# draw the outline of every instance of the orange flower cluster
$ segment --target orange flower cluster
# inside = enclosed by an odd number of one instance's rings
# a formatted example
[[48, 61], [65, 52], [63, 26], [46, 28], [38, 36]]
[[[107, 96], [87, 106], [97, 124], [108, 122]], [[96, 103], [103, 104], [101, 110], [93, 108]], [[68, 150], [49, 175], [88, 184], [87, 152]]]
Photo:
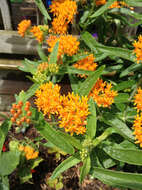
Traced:
[[24, 20], [22, 21], [21, 21], [18, 25], [17, 29], [19, 34], [23, 37], [24, 37], [26, 32], [31, 26], [31, 21], [29, 20]]
[[60, 117], [61, 121], [59, 121], [59, 126], [65, 129], [66, 132], [70, 132], [72, 136], [74, 134], [72, 133], [80, 134], [84, 134], [86, 131], [85, 125], [87, 124], [86, 121], [88, 114], [89, 116], [88, 103], [87, 105], [88, 98], [86, 97], [81, 97], [81, 98], [77, 95], [75, 95], [70, 93], [66, 96], [62, 96], [61, 99], [61, 105], [62, 105], [59, 112], [59, 119]]
[[141, 111], [142, 111], [142, 89], [140, 88], [138, 88], [138, 92], [134, 97], [134, 106], [135, 104], [138, 112]]
[[51, 114], [56, 114], [57, 116], [59, 112], [60, 98], [60, 87], [57, 85], [53, 85], [52, 82], [48, 82], [50, 83], [43, 84], [39, 87], [41, 88], [37, 90], [35, 94], [35, 95], [37, 98], [35, 101], [36, 106], [37, 104], [38, 110], [39, 111], [43, 111], [44, 115], [48, 115], [49, 119], [51, 116]]
[[39, 111], [43, 111], [44, 115], [48, 114], [48, 117], [51, 117], [51, 114], [56, 114], [60, 120], [59, 122], [59, 126], [65, 129], [66, 132], [70, 132], [72, 136], [74, 134], [72, 133], [80, 134], [84, 134], [86, 130], [85, 126], [87, 117], [89, 114], [87, 100], [88, 102], [88, 97], [82, 97], [82, 98], [77, 95], [71, 94], [70, 93], [66, 96], [63, 96], [59, 94], [60, 88], [57, 84], [55, 85], [54, 85], [50, 82], [45, 84], [41, 85], [39, 90], [37, 90], [35, 96], [38, 98], [34, 101], [37, 106]]
[[[95, 59], [93, 55], [94, 54], [90, 54], [90, 55], [81, 60], [80, 60], [73, 65], [75, 68], [80, 69], [86, 70], [89, 71], [95, 71], [97, 66], [97, 63], [94, 62], [94, 58]], [[86, 75], [84, 74], [80, 74], [82, 75], [78, 75], [83, 78], [84, 76], [86, 79]]]
[[96, 5], [97, 6], [104, 5], [106, 2], [106, 0], [97, 0], [95, 1]]
[[132, 133], [136, 136], [135, 137], [136, 142], [134, 143], [139, 144], [140, 144], [140, 147], [142, 147], [142, 112], [139, 114], [137, 114], [136, 118], [135, 118], [133, 126], [134, 128], [134, 132]]
[[133, 126], [134, 130], [133, 134], [135, 135], [135, 140], [138, 140], [134, 143], [138, 144], [139, 142], [141, 148], [142, 146], [142, 89], [140, 88], [138, 88], [138, 92], [134, 97], [134, 105], [136, 105], [137, 112], [137, 116], [135, 118]]
[[48, 50], [50, 52], [52, 52], [54, 47], [58, 40], [59, 42], [58, 57], [59, 58], [61, 57], [59, 56], [66, 54], [70, 56], [71, 56], [77, 53], [77, 52], [79, 48], [79, 42], [76, 37], [74, 37], [71, 35], [62, 35], [58, 37], [54, 36], [50, 36], [47, 41], [49, 47]]
[[133, 50], [136, 55], [137, 60], [137, 64], [138, 63], [142, 61], [142, 35], [139, 35], [138, 40], [139, 41], [134, 41], [133, 45], [135, 49]]
[[68, 24], [72, 22], [73, 20], [74, 15], [77, 13], [77, 6], [76, 1], [68, 0], [54, 0], [50, 6], [51, 10], [50, 12], [52, 12], [55, 17], [53, 20], [52, 25], [52, 29], [54, 33], [59, 34], [66, 34], [67, 32]]
[[102, 79], [98, 79], [98, 80], [95, 85], [91, 91], [89, 95], [89, 97], [93, 97], [94, 101], [96, 102], [99, 107], [110, 107], [110, 106], [114, 101], [114, 97], [117, 96], [117, 92], [113, 90], [111, 90], [112, 86], [112, 85], [105, 82], [104, 83]]
[[20, 145], [19, 148], [19, 150], [24, 152], [25, 154], [26, 159], [28, 160], [32, 159], [36, 159], [38, 156], [39, 152], [34, 150], [32, 147], [28, 146], [24, 146]]
[[[12, 117], [11, 116], [11, 121], [17, 125], [19, 125], [19, 126], [23, 124], [21, 123], [25, 123], [24, 122], [28, 124], [30, 123], [30, 118], [29, 118], [32, 114], [32, 112], [30, 110], [30, 104], [31, 106], [30, 102], [27, 101], [24, 108], [23, 107], [23, 102], [21, 101], [19, 101], [18, 104], [13, 104], [11, 110], [10, 110]], [[26, 111], [26, 115], [25, 113]]]
[[112, 9], [113, 8], [117, 8], [126, 7], [131, 9], [131, 10], [135, 9], [132, 7], [128, 7], [130, 6], [123, 1], [116, 1], [108, 8]]
[[33, 34], [36, 38], [38, 42], [42, 42], [44, 38], [43, 31], [42, 32], [39, 26], [33, 26], [31, 30], [30, 29], [31, 34], [32, 32]]

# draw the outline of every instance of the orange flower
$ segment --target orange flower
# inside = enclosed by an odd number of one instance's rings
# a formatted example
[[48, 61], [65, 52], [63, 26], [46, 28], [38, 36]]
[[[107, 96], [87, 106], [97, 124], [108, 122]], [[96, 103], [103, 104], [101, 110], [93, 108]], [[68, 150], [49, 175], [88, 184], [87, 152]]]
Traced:
[[116, 1], [109, 7], [110, 9], [115, 8], [120, 8], [121, 7], [118, 1]]
[[135, 49], [133, 51], [136, 55], [137, 59], [137, 63], [138, 63], [142, 61], [142, 35], [139, 35], [138, 40], [139, 41], [134, 41], [133, 45]]
[[97, 6], [104, 5], [106, 2], [106, 0], [97, 0], [95, 1], [96, 5]]
[[56, 1], [54, 0], [52, 3], [51, 7], [50, 5], [51, 11], [49, 12], [52, 12], [55, 17], [53, 20], [52, 25], [52, 30], [54, 33], [61, 34], [65, 34], [67, 33], [68, 23], [72, 22], [75, 14], [77, 13], [77, 6], [76, 1], [66, 0], [56, 0]]
[[60, 88], [57, 84], [55, 85], [51, 82], [47, 82], [49, 83], [43, 84], [41, 85], [39, 90], [36, 91], [35, 96], [37, 97], [35, 101], [35, 103], [37, 106], [39, 111], [43, 111], [44, 115], [46, 115], [47, 114], [50, 119], [52, 113], [53, 114], [57, 114], [58, 116], [58, 112], [60, 105]]
[[[81, 60], [80, 60], [72, 66], [76, 67], [75, 68], [86, 70], [88, 71], [92, 71], [96, 70], [97, 65], [98, 64], [94, 62], [94, 58], [95, 59], [93, 55], [94, 54], [90, 54], [90, 55]], [[78, 75], [83, 78], [83, 77], [87, 77], [86, 76], [85, 74], [80, 74], [82, 75]]]
[[79, 134], [83, 134], [86, 132], [86, 128], [85, 126], [87, 122], [86, 121], [87, 117], [89, 114], [88, 105], [87, 100], [88, 102], [88, 98], [86, 97], [79, 97], [78, 95], [74, 95], [74, 93], [70, 93], [66, 96], [60, 96], [61, 106], [59, 110], [59, 117], [61, 120], [59, 121], [59, 125], [60, 127], [65, 129], [66, 132], [70, 132], [72, 136], [73, 134], [74, 133]]
[[138, 88], [138, 92], [134, 97], [134, 103], [136, 106], [138, 112], [141, 111], [142, 111], [142, 89], [140, 88]]
[[25, 156], [27, 160], [34, 159], [38, 157], [39, 152], [34, 150], [32, 147], [28, 146], [24, 146], [20, 145], [19, 148], [19, 150], [24, 152], [25, 154]]
[[112, 86], [112, 85], [102, 81], [102, 79], [98, 79], [98, 80], [95, 85], [91, 91], [89, 95], [89, 97], [93, 97], [94, 101], [96, 102], [99, 107], [109, 107], [114, 101], [114, 97], [117, 96], [117, 92], [113, 90], [111, 90]]
[[33, 26], [31, 30], [30, 29], [31, 34], [32, 32], [33, 34], [36, 38], [38, 42], [42, 42], [44, 38], [43, 31], [42, 32], [39, 26]]
[[48, 50], [49, 52], [53, 52], [52, 51], [57, 41], [59, 41], [58, 57], [58, 58], [62, 55], [66, 54], [70, 56], [71, 56], [77, 53], [77, 52], [79, 48], [79, 41], [77, 41], [77, 38], [72, 36], [73, 35], [62, 35], [58, 37], [54, 36], [50, 36], [47, 41], [49, 47]]
[[139, 116], [139, 114], [137, 114], [137, 115], [134, 121], [133, 127], [134, 129], [133, 135], [134, 133], [135, 137], [136, 142], [134, 143], [139, 144], [140, 144], [140, 147], [142, 147], [142, 111]]
[[24, 20], [22, 21], [18, 24], [18, 28], [17, 29], [19, 34], [23, 37], [25, 36], [25, 32], [29, 29], [31, 25], [31, 21], [29, 20]]
[[57, 17], [53, 19], [52, 24], [52, 32], [56, 34], [66, 34], [67, 32], [68, 27], [68, 23], [64, 20], [59, 17]]

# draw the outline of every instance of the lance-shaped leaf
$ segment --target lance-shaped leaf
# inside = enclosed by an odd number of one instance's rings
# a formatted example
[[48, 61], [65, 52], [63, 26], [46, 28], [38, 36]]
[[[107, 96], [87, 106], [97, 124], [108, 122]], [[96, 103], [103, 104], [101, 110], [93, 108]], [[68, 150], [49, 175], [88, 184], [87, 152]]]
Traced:
[[102, 73], [105, 67], [104, 65], [100, 67], [99, 66], [99, 70], [98, 68], [97, 70], [92, 73], [94, 74], [90, 74], [86, 80], [82, 83], [80, 85], [79, 91], [78, 91], [80, 96], [88, 96], [89, 93], [95, 84], [97, 80], [100, 76]]
[[142, 188], [142, 176], [141, 174], [137, 174], [124, 172], [113, 171], [111, 170], [105, 169], [94, 167], [94, 171], [92, 176], [99, 179], [100, 180], [106, 184], [108, 184], [112, 186], [123, 188], [129, 188], [133, 190], [141, 190]]
[[58, 58], [57, 57], [59, 45], [59, 41], [57, 41], [54, 47], [52, 52], [51, 53], [49, 57], [49, 64], [56, 64]]
[[87, 123], [87, 127], [86, 125], [87, 131], [87, 135], [92, 139], [95, 137], [96, 133], [96, 109], [95, 104], [92, 98], [90, 98], [89, 103], [89, 107], [90, 115], [88, 116]]
[[40, 58], [43, 62], [47, 62], [48, 60], [48, 58], [44, 52], [44, 51], [41, 44], [39, 43], [37, 46], [37, 51]]
[[122, 103], [129, 102], [129, 94], [125, 93], [118, 93], [118, 95], [114, 98], [114, 102], [117, 103]]
[[79, 140], [72, 136], [66, 133], [59, 131], [58, 130], [58, 134], [59, 134], [70, 144], [76, 148], [80, 150], [82, 149], [82, 146]]
[[83, 33], [81, 37], [82, 39], [85, 43], [91, 50], [95, 52], [97, 51], [108, 54], [110, 56], [115, 56], [123, 58], [133, 62], [135, 62], [135, 57], [132, 51], [130, 50], [125, 49], [123, 48], [115, 47], [105, 46], [100, 43], [98, 43], [95, 39], [90, 33], [86, 32], [84, 33]]
[[47, 10], [44, 5], [42, 1], [43, 0], [35, 0], [35, 2], [37, 6], [45, 18], [45, 21], [47, 19], [51, 20], [51, 19], [47, 11]]
[[129, 140], [133, 142], [134, 141], [134, 137], [132, 132], [125, 123], [116, 117], [115, 115], [106, 113], [106, 114], [103, 115], [102, 119], [104, 122], [105, 123], [114, 128], [120, 135]]
[[129, 149], [125, 148], [126, 149], [117, 147], [109, 146], [110, 145], [106, 146], [103, 149], [108, 155], [117, 160], [128, 163], [128, 164], [141, 165], [142, 165], [142, 151], [140, 150]]
[[6, 120], [1, 124], [0, 129], [0, 156], [1, 154], [1, 150], [2, 152], [3, 145], [5, 141], [6, 135], [7, 137], [8, 132], [10, 129], [12, 124], [11, 121], [7, 120]]
[[118, 83], [115, 87], [114, 85], [113, 90], [119, 91], [122, 90], [129, 88], [131, 88], [136, 82], [134, 80], [130, 80], [128, 81], [124, 81], [120, 83]]
[[90, 156], [88, 156], [84, 159], [83, 164], [82, 168], [81, 166], [80, 177], [80, 183], [82, 183], [84, 179], [89, 172], [91, 167], [91, 163]]
[[77, 153], [72, 156], [71, 156], [65, 160], [59, 165], [58, 166], [54, 171], [51, 177], [51, 179], [54, 179], [58, 177], [61, 173], [74, 166], [80, 162], [81, 162], [80, 157], [78, 151]]
[[107, 9], [108, 11], [108, 7], [113, 4], [113, 2], [116, 0], [108, 0], [107, 3], [96, 11], [95, 12], [94, 14], [90, 16], [90, 18], [94, 18], [99, 16], [105, 12]]
[[130, 72], [133, 72], [141, 69], [142, 68], [142, 64], [138, 64], [137, 63], [130, 65], [130, 66], [121, 72], [120, 77], [121, 78], [128, 75]]
[[72, 154], [74, 153], [74, 149], [72, 145], [66, 141], [67, 140], [63, 138], [54, 128], [49, 125], [51, 124], [45, 123], [43, 124], [36, 126], [36, 128], [40, 133], [42, 136], [48, 140], [54, 145], [63, 151], [67, 153]]
[[136, 1], [130, 0], [125, 0], [125, 2], [129, 5], [137, 7], [142, 7], [142, 1], [140, 0], [134, 0]]

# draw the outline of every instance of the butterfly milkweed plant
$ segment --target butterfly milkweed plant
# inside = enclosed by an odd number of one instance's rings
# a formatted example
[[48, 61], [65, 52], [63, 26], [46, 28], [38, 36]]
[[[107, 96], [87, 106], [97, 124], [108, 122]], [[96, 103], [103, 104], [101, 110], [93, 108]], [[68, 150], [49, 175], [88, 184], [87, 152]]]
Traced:
[[[17, 27], [18, 33], [22, 38], [26, 37], [31, 38], [36, 41], [38, 56], [31, 60], [25, 59], [19, 69], [27, 74], [32, 84], [28, 90], [15, 95], [15, 101], [11, 106], [10, 114], [1, 125], [0, 132], [0, 176], [1, 180], [0, 185], [8, 182], [8, 176], [13, 170], [17, 168], [20, 176], [22, 169], [22, 164], [27, 163], [31, 163], [28, 171], [33, 170], [42, 160], [38, 144], [30, 141], [23, 142], [16, 140], [11, 141], [9, 151], [3, 152], [3, 146], [11, 126], [15, 127], [17, 133], [25, 133], [26, 129], [31, 126], [39, 133], [40, 137], [46, 139], [51, 145], [65, 154], [64, 158], [53, 172], [50, 178], [55, 179], [59, 177], [63, 172], [74, 166], [78, 165], [79, 171], [80, 185], [86, 177], [91, 180], [98, 179], [104, 183], [114, 187], [136, 190], [142, 190], [142, 32], [141, 28], [142, 20], [142, 13], [136, 12], [137, 8], [142, 6], [142, 0], [126, 0], [122, 1], [108, 0], [52, 0], [50, 5], [46, 7], [41, 0], [35, 0], [35, 3], [41, 12], [43, 25], [34, 25], [31, 20], [22, 20]], [[8, 171], [4, 171], [4, 161], [7, 162]], [[21, 177], [22, 182], [26, 182], [25, 178]]]

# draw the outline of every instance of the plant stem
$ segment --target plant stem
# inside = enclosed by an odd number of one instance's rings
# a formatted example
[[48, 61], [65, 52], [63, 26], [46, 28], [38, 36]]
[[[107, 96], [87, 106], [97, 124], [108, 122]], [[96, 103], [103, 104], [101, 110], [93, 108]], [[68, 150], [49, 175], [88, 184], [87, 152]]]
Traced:
[[111, 128], [107, 128], [103, 133], [103, 134], [96, 138], [93, 142], [93, 147], [95, 147], [108, 137], [110, 135], [116, 132], [116, 130], [114, 128], [110, 127]]

